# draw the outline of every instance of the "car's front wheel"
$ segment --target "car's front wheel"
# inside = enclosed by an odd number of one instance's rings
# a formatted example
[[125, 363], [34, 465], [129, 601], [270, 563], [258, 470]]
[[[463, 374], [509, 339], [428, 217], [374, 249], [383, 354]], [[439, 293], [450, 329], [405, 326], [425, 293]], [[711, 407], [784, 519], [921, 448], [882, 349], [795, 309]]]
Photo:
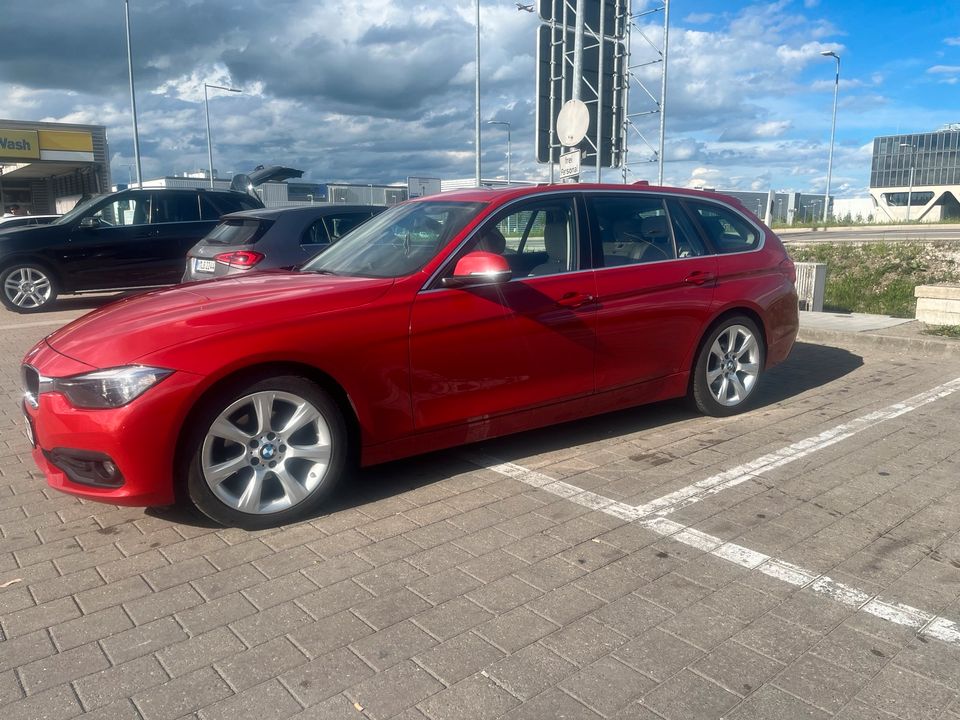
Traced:
[[0, 299], [8, 309], [23, 313], [35, 312], [48, 308], [56, 298], [58, 290], [56, 282], [51, 272], [42, 265], [31, 262], [25, 262], [6, 267], [0, 274], [0, 287], [2, 291]]
[[738, 315], [727, 318], [714, 327], [703, 343], [694, 366], [690, 392], [691, 400], [698, 410], [710, 416], [729, 416], [743, 411], [753, 397], [764, 366], [765, 356], [764, 341], [755, 323], [748, 317]]
[[221, 524], [250, 529], [271, 527], [299, 520], [313, 513], [331, 494], [343, 475], [348, 455], [346, 426], [341, 412], [328, 393], [309, 379], [296, 376], [279, 376], [225, 386], [206, 402], [189, 427], [185, 452], [187, 488], [190, 499], [200, 511]]

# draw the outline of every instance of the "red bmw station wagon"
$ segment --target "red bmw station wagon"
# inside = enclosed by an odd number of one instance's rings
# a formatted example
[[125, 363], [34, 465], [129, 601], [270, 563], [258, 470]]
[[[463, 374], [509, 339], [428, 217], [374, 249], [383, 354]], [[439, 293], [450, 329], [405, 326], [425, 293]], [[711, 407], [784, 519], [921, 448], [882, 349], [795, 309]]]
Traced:
[[253, 529], [281, 524], [314, 514], [354, 464], [367, 465], [667, 398], [686, 396], [704, 413], [727, 416], [747, 407], [765, 370], [788, 356], [799, 328], [794, 266], [777, 237], [733, 199], [717, 194], [642, 185], [558, 185], [445, 193], [400, 204], [376, 217], [296, 271], [274, 271], [195, 283], [118, 301], [69, 324], [37, 344], [23, 360], [24, 404], [36, 461], [53, 487], [85, 498], [126, 505], [166, 505], [183, 498], [220, 523]]

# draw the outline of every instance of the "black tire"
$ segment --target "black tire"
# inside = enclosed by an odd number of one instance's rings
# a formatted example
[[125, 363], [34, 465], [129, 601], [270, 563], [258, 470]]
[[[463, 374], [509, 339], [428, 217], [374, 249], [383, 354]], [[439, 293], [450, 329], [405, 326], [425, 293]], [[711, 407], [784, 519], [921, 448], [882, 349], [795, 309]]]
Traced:
[[53, 273], [43, 264], [32, 261], [22, 261], [9, 266], [0, 271], [0, 300], [7, 309], [20, 313], [31, 313], [50, 309], [59, 292], [59, 286]]
[[735, 315], [725, 319], [711, 329], [701, 346], [694, 364], [689, 396], [692, 405], [701, 412], [710, 416], [723, 417], [739, 413], [748, 408], [756, 393], [756, 387], [762, 375], [766, 354], [764, 339], [754, 321], [744, 315]]
[[[314, 514], [331, 495], [342, 480], [350, 458], [346, 425], [341, 411], [327, 392], [307, 378], [291, 375], [245, 378], [222, 387], [206, 400], [188, 423], [181, 458], [181, 471], [185, 477], [188, 497], [198, 510], [218, 523], [250, 530], [273, 527], [297, 521]], [[296, 399], [316, 410], [319, 419], [303, 425], [291, 433], [285, 433], [283, 427], [273, 427], [292, 420], [296, 413]], [[297, 454], [305, 449], [321, 454], [324, 446], [329, 447], [329, 459], [321, 471], [318, 463]], [[269, 415], [271, 419], [262, 424], [256, 419], [263, 414]], [[214, 468], [222, 475], [218, 483], [214, 476]], [[269, 403], [270, 409], [264, 413], [264, 403]], [[235, 434], [235, 439], [229, 441], [225, 436]], [[313, 437], [314, 444], [302, 444]], [[237, 471], [226, 474], [235, 465]]]

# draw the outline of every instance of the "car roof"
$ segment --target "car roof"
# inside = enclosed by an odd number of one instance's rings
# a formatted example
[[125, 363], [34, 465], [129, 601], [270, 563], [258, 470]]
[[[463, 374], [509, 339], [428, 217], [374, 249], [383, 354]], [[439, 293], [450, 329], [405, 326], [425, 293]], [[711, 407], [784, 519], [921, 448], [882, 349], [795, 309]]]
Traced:
[[383, 210], [387, 206], [377, 205], [331, 204], [315, 204], [303, 206], [274, 208], [264, 208], [234, 212], [222, 215], [221, 220], [254, 219], [265, 219], [274, 220], [283, 215], [305, 215], [315, 217], [320, 217], [337, 212], [358, 212]]
[[652, 185], [645, 181], [640, 181], [630, 184], [567, 183], [501, 188], [473, 188], [444, 192], [438, 195], [427, 196], [413, 200], [415, 202], [446, 200], [469, 202], [501, 203], [505, 201], [546, 192], [592, 190], [626, 192], [653, 192], [683, 196], [717, 200], [738, 206], [743, 206], [741, 202], [734, 197], [711, 191]]

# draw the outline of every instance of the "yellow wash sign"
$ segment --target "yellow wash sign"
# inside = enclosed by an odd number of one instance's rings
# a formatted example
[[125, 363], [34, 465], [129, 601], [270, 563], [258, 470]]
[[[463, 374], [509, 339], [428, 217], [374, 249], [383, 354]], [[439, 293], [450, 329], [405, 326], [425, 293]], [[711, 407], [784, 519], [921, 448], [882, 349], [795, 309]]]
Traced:
[[40, 155], [39, 141], [37, 131], [4, 129], [0, 127], [0, 157], [7, 158], [18, 158], [39, 159]]

